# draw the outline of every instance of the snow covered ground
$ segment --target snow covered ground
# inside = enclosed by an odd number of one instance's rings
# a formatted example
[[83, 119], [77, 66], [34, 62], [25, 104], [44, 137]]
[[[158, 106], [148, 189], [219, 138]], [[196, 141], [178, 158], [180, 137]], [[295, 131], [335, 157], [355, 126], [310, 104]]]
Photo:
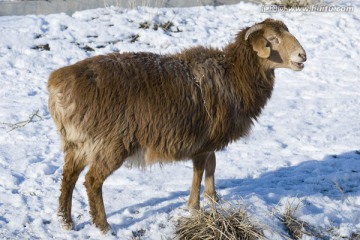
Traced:
[[[160, 53], [173, 53], [192, 46], [201, 45], [220, 47], [228, 43], [240, 29], [270, 17], [283, 20], [307, 51], [308, 59], [302, 72], [294, 72], [281, 69], [276, 71], [277, 77], [273, 96], [253, 130], [251, 136], [233, 143], [224, 151], [217, 153], [218, 163], [216, 178], [217, 191], [224, 200], [245, 205], [254, 220], [265, 226], [267, 239], [285, 239], [279, 234], [286, 234], [279, 220], [272, 215], [274, 208], [281, 211], [287, 203], [301, 203], [296, 216], [319, 228], [331, 232], [331, 239], [350, 239], [353, 232], [360, 233], [360, 90], [360, 25], [359, 2], [354, 12], [318, 13], [314, 12], [300, 13], [261, 13], [261, 6], [248, 3], [240, 3], [236, 5], [174, 9], [138, 8], [133, 9], [107, 8], [78, 12], [71, 16], [62, 14], [10, 17], [0, 17], [0, 239], [130, 239], [135, 236], [145, 239], [172, 239], [174, 235], [174, 225], [179, 217], [187, 214], [186, 203], [192, 176], [192, 166], [189, 161], [174, 165], [154, 166], [147, 170], [121, 168], [106, 181], [103, 190], [108, 219], [116, 236], [110, 235], [103, 237], [90, 222], [86, 192], [82, 184], [84, 177], [83, 173], [74, 192], [73, 211], [75, 230], [71, 231], [62, 230], [57, 219], [57, 209], [63, 162], [59, 139], [47, 108], [47, 77], [51, 71], [90, 56], [117, 51], [150, 51]], [[174, 25], [166, 32], [161, 29], [155, 30], [153, 26], [171, 21]], [[147, 29], [138, 27], [146, 21], [152, 25]]]

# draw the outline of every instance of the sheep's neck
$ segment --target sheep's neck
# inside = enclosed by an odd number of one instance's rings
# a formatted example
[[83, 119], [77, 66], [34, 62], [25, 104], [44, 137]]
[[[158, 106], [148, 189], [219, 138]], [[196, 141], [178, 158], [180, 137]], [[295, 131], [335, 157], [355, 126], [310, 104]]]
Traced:
[[251, 118], [256, 119], [270, 97], [273, 89], [274, 81], [274, 69], [265, 68], [265, 61], [258, 57], [247, 42], [239, 43], [230, 44], [225, 50], [227, 64], [229, 68], [228, 70], [229, 78], [237, 91], [241, 97], [243, 111]]

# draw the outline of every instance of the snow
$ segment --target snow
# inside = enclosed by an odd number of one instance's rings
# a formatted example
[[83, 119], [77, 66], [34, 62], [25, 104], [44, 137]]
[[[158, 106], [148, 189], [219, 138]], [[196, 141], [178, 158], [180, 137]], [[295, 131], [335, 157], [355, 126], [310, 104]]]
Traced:
[[[188, 162], [152, 167], [146, 170], [121, 168], [107, 179], [103, 187], [105, 206], [114, 234], [103, 236], [90, 222], [86, 192], [83, 184], [84, 172], [80, 177], [74, 192], [72, 217], [75, 223], [75, 230], [70, 231], [62, 230], [57, 218], [57, 210], [63, 160], [63, 156], [60, 150], [60, 141], [47, 108], [47, 78], [50, 72], [60, 67], [74, 63], [87, 57], [117, 51], [148, 51], [160, 53], [174, 53], [186, 48], [198, 45], [221, 47], [232, 41], [238, 30], [270, 17], [284, 21], [306, 50], [308, 58], [303, 71], [297, 72], [281, 69], [276, 70], [276, 83], [272, 98], [254, 127], [250, 136], [231, 144], [223, 151], [217, 153], [216, 187], [223, 200], [245, 205], [254, 220], [267, 227], [265, 232], [268, 239], [285, 239], [286, 233], [280, 222], [273, 214], [274, 209], [283, 210], [287, 203], [299, 203], [301, 207], [296, 214], [300, 219], [319, 228], [332, 231], [332, 239], [350, 239], [353, 232], [360, 233], [360, 118], [359, 114], [360, 98], [359, 83], [360, 61], [360, 15], [356, 6], [354, 12], [312, 13], [261, 13], [261, 6], [249, 3], [240, 4], [215, 7], [171, 8], [163, 9], [146, 7], [127, 9], [113, 7], [77, 12], [71, 16], [63, 14], [0, 17], [0, 205], [0, 238], [6, 239], [130, 239], [135, 236], [145, 239], [172, 239], [174, 235], [174, 225], [179, 217], [187, 214], [186, 203], [192, 176], [192, 163]], [[172, 31], [154, 30], [154, 24], [173, 21]], [[139, 23], [151, 22], [150, 29], [139, 28]], [[50, 51], [36, 48], [48, 44]], [[137, 41], [131, 42], [135, 35], [139, 35]], [[21, 122], [24, 126], [14, 125]]]

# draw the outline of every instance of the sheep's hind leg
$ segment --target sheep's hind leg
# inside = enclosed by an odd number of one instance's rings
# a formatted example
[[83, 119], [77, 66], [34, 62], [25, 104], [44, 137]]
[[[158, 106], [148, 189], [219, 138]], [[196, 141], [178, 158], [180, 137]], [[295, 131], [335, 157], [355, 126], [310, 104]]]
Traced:
[[204, 197], [205, 197], [209, 199], [211, 203], [218, 202], [219, 199], [216, 192], [215, 187], [214, 181], [215, 181], [214, 175], [216, 167], [216, 157], [214, 152], [213, 152], [209, 154], [206, 161], [205, 170], [205, 180]]
[[75, 158], [75, 154], [73, 148], [68, 148], [65, 152], [62, 181], [61, 186], [61, 193], [59, 199], [59, 204], [58, 215], [62, 224], [62, 228], [69, 230], [73, 228], [73, 225], [71, 217], [72, 199], [73, 191], [79, 176], [82, 171], [86, 165], [83, 160]]
[[90, 213], [92, 217], [92, 220], [95, 226], [100, 229], [103, 233], [107, 233], [111, 228], [106, 219], [106, 214], [103, 201], [102, 192], [102, 186], [107, 177], [109, 176], [117, 169], [123, 164], [123, 158], [119, 161], [107, 161], [103, 159], [98, 159], [92, 163], [88, 172], [85, 177], [85, 182], [84, 184], [86, 188], [88, 196], [90, 209]]

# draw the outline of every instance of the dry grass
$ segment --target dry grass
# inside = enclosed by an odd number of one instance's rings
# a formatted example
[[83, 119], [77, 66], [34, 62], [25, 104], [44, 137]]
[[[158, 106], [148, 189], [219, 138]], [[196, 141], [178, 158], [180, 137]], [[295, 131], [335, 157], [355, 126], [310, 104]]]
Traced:
[[317, 226], [313, 226], [305, 221], [300, 220], [297, 216], [302, 203], [299, 199], [299, 201], [291, 202], [286, 203], [284, 210], [280, 212], [276, 207], [273, 215], [281, 221], [287, 234], [285, 234], [275, 231], [268, 226], [264, 226], [253, 222], [249, 219], [246, 209], [239, 204], [235, 206], [228, 202], [224, 202], [220, 204], [212, 203], [207, 210], [193, 210], [191, 216], [185, 217], [181, 217], [176, 224], [175, 238], [182, 240], [245, 240], [266, 239], [263, 233], [264, 229], [278, 235], [283, 239], [298, 240], [304, 237], [311, 237], [311, 239], [321, 239], [323, 240], [338, 239], [360, 240], [360, 234], [357, 232], [353, 232], [352, 235], [347, 237], [339, 235], [336, 227], [328, 229]]
[[41, 45], [37, 45], [31, 48], [33, 49], [42, 51], [46, 50], [44, 51], [50, 51], [50, 47], [49, 44], [39, 44]]
[[360, 240], [360, 233], [357, 233], [353, 232], [352, 235], [352, 239], [356, 240]]
[[320, 239], [327, 240], [331, 238], [329, 235], [328, 231], [325, 230], [318, 227], [313, 226], [306, 222], [298, 219], [295, 215], [300, 206], [301, 202], [300, 202], [296, 204], [292, 203], [287, 203], [287, 204], [283, 213], [282, 214], [277, 211], [275, 214], [276, 217], [281, 220], [284, 225], [285, 229], [288, 233], [291, 239], [293, 239], [297, 240], [302, 239], [304, 235], [312, 237], [315, 237], [315, 239]]
[[294, 215], [297, 210], [299, 206], [299, 204], [298, 203], [295, 207], [289, 204], [285, 207], [285, 211], [283, 215], [282, 221], [286, 229], [290, 236], [291, 237], [294, 239], [302, 239], [304, 226], [305, 223], [304, 222], [297, 219]]
[[145, 235], [146, 231], [145, 229], [139, 229], [141, 230], [133, 231], [132, 230], [132, 235], [133, 235], [131, 239], [132, 240], [141, 240], [141, 236], [142, 237]]
[[196, 240], [200, 239], [207, 240], [246, 240], [265, 239], [260, 228], [256, 226], [250, 221], [246, 211], [243, 207], [235, 207], [228, 203], [218, 205], [213, 204], [208, 211], [204, 210], [193, 210], [192, 215], [188, 217], [182, 217], [178, 222], [176, 226], [176, 235], [177, 239], [186, 240]]
[[156, 30], [161, 29], [165, 32], [169, 32], [176, 33], [181, 32], [183, 31], [178, 28], [180, 27], [176, 27], [175, 31], [173, 28], [174, 27], [175, 27], [173, 22], [172, 21], [168, 21], [163, 23], [157, 22], [152, 23], [148, 21], [144, 21], [146, 22], [142, 22], [139, 24], [139, 28], [145, 29], [149, 29], [153, 24], [153, 30], [158, 31]]

